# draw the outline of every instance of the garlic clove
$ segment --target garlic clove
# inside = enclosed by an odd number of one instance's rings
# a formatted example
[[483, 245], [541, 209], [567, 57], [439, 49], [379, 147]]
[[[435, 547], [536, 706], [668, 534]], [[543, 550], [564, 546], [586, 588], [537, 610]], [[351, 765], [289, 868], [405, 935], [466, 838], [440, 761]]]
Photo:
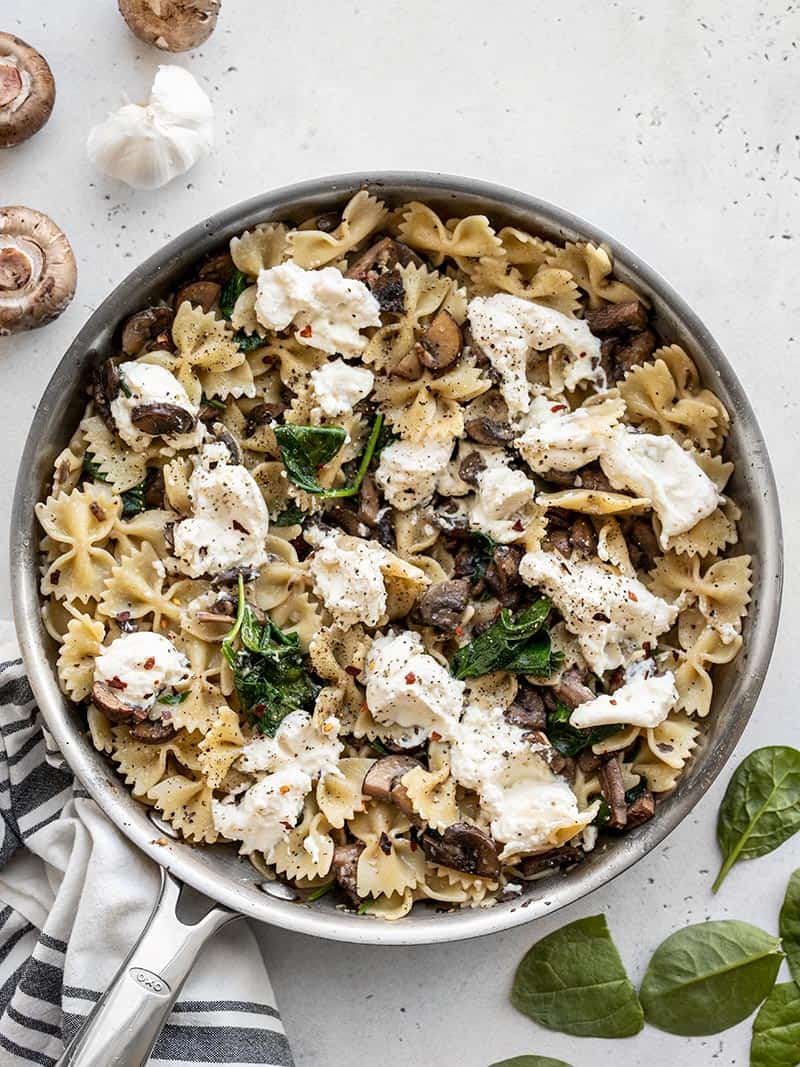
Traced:
[[189, 72], [177, 66], [160, 66], [153, 83], [148, 103], [144, 105], [126, 103], [90, 131], [87, 143], [89, 158], [100, 171], [137, 189], [153, 189], [161, 187], [188, 170], [211, 151], [213, 144], [213, 109], [209, 98]]

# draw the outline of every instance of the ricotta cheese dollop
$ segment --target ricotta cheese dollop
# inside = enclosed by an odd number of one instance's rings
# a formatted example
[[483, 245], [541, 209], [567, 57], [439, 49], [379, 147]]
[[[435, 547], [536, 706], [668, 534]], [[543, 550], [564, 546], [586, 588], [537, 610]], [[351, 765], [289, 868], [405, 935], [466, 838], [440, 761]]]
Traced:
[[609, 437], [625, 410], [625, 404], [621, 397], [608, 397], [597, 403], [589, 404], [571, 411], [566, 403], [540, 395], [533, 398], [529, 412], [524, 421], [525, 431], [514, 443], [527, 463], [536, 473], [544, 474], [551, 470], [571, 472], [598, 459], [608, 445]]
[[371, 393], [374, 383], [374, 375], [366, 368], [351, 366], [341, 359], [336, 359], [311, 372], [310, 376], [319, 411], [323, 415], [331, 418], [350, 413], [355, 405]]
[[605, 388], [606, 380], [600, 361], [601, 349], [600, 341], [591, 332], [587, 323], [542, 305], [503, 293], [473, 298], [468, 305], [468, 317], [473, 337], [501, 377], [500, 389], [512, 416], [526, 413], [530, 406], [530, 388], [527, 377], [527, 358], [532, 351], [544, 351], [560, 344], [569, 350], [570, 360], [565, 373], [565, 387], [571, 391], [586, 380], [599, 388]]
[[339, 722], [333, 715], [318, 727], [305, 711], [294, 711], [284, 719], [273, 738], [267, 736], [255, 739], [244, 746], [236, 766], [244, 773], [264, 775], [237, 800], [234, 796], [212, 800], [212, 816], [216, 829], [228, 839], [242, 841], [240, 853], [264, 852], [268, 863], [272, 848], [287, 838], [302, 812], [304, 800], [319, 775], [336, 772], [342, 745], [338, 738]]
[[416, 442], [399, 440], [393, 443], [382, 450], [375, 476], [378, 484], [383, 490], [389, 504], [402, 512], [429, 503], [436, 489], [438, 476], [446, 469], [452, 449], [452, 440], [442, 441]]
[[395, 724], [408, 728], [420, 727], [445, 739], [452, 737], [461, 713], [465, 683], [452, 677], [445, 667], [425, 651], [420, 635], [412, 630], [377, 638], [371, 647], [365, 669], [366, 703], [375, 720], [380, 723]]
[[506, 720], [500, 707], [488, 709], [469, 705], [456, 731], [450, 749], [451, 773], [457, 782], [478, 794], [482, 809], [489, 818], [492, 837], [505, 845], [499, 857], [504, 861], [515, 855], [528, 853], [563, 844], [582, 831], [593, 819], [598, 808], [597, 801], [584, 812], [579, 811], [577, 798], [565, 780], [552, 772], [537, 748], [525, 739], [523, 731]]
[[146, 631], [139, 631], [117, 637], [96, 658], [94, 666], [94, 680], [114, 689], [123, 702], [135, 708], [150, 709], [155, 705], [160, 694], [169, 688], [181, 689], [190, 681], [192, 674], [189, 661], [164, 635]]
[[633, 432], [620, 426], [610, 438], [600, 457], [600, 465], [613, 488], [630, 490], [639, 496], [649, 498], [661, 524], [659, 541], [663, 549], [667, 549], [670, 538], [689, 530], [715, 510], [720, 501], [720, 495], [715, 485], [690, 454], [669, 436]]
[[655, 596], [637, 579], [624, 576], [608, 565], [578, 559], [568, 560], [559, 554], [538, 550], [525, 555], [521, 561], [519, 571], [524, 581], [546, 593], [562, 615], [567, 629], [576, 636], [589, 666], [597, 674], [626, 665], [644, 645], [654, 646], [659, 636], [672, 626], [677, 616], [678, 608]]
[[670, 671], [662, 675], [633, 677], [612, 694], [602, 694], [578, 706], [570, 716], [570, 724], [579, 728], [587, 728], [604, 725], [625, 724], [648, 728], [654, 728], [664, 721], [678, 698], [674, 675]]
[[109, 405], [119, 436], [135, 452], [145, 451], [153, 442], [153, 436], [144, 432], [133, 423], [131, 416], [134, 409], [143, 405], [168, 404], [183, 408], [195, 419], [194, 429], [182, 435], [164, 435], [163, 440], [175, 449], [187, 449], [197, 447], [203, 438], [204, 427], [197, 419], [198, 407], [192, 403], [183, 386], [172, 373], [160, 365], [129, 361], [119, 365], [119, 371], [127, 393], [123, 389]]
[[266, 503], [258, 485], [243, 465], [230, 463], [230, 455], [224, 443], [214, 441], [204, 446], [189, 480], [189, 494], [194, 515], [174, 524], [174, 554], [184, 572], [194, 578], [207, 574], [216, 574], [235, 566], [261, 567], [268, 559], [265, 541], [269, 526], [269, 516]]
[[314, 583], [314, 590], [334, 617], [335, 623], [347, 627], [360, 623], [375, 627], [386, 612], [387, 596], [382, 569], [390, 553], [379, 543], [352, 536], [330, 533], [318, 539], [307, 538], [318, 546], [308, 560], [308, 567]]
[[519, 538], [524, 529], [524, 510], [533, 500], [536, 490], [535, 484], [521, 471], [510, 468], [504, 462], [488, 467], [479, 474], [477, 491], [469, 509], [470, 525], [486, 533], [499, 543], [508, 543]]
[[365, 349], [368, 339], [359, 332], [364, 328], [381, 325], [379, 304], [365, 284], [359, 280], [345, 278], [334, 266], [315, 270], [305, 270], [291, 261], [275, 267], [261, 270], [258, 277], [255, 310], [257, 321], [267, 329], [282, 331], [292, 325], [296, 326], [295, 338], [301, 343], [331, 354], [338, 353], [345, 356], [357, 356]]

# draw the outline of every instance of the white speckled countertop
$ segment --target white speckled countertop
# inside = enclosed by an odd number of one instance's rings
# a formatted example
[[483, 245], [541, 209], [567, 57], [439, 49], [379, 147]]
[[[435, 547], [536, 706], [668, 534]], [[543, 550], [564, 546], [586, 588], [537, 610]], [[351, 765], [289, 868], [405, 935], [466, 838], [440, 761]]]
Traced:
[[[267, 188], [326, 173], [386, 168], [462, 172], [526, 190], [597, 222], [655, 265], [702, 315], [740, 374], [766, 435], [781, 488], [789, 565], [781, 630], [768, 680], [738, 755], [766, 743], [800, 743], [797, 706], [798, 659], [791, 638], [800, 631], [797, 469], [800, 448], [797, 354], [800, 167], [797, 100], [800, 8], [787, 0], [729, 3], [722, 0], [548, 5], [511, 0], [493, 7], [473, 0], [433, 5], [424, 0], [261, 2], [226, 0], [218, 31], [202, 49], [178, 60], [193, 71], [215, 100], [219, 146], [213, 157], [161, 192], [142, 194], [96, 177], [85, 158], [85, 133], [126, 90], [134, 100], [143, 97], [161, 56], [130, 37], [111, 0], [4, 0], [0, 28], [19, 34], [46, 54], [58, 83], [57, 105], [48, 127], [26, 145], [0, 155], [0, 204], [23, 203], [51, 214], [71, 237], [80, 265], [77, 299], [59, 322], [34, 334], [0, 342], [0, 435], [3, 538], [18, 459], [38, 396], [65, 347], [100, 300], [132, 267], [194, 221]], [[748, 1064], [749, 1023], [710, 1039], [682, 1040], [649, 1029], [628, 1042], [579, 1041], [539, 1029], [509, 1006], [508, 991], [516, 964], [531, 942], [566, 921], [603, 910], [633, 976], [640, 977], [651, 950], [671, 931], [703, 918], [742, 917], [774, 931], [786, 877], [800, 862], [800, 836], [769, 857], [736, 868], [716, 899], [708, 889], [717, 860], [713, 824], [728, 772], [662, 847], [612, 884], [547, 921], [471, 943], [389, 950], [333, 944], [264, 928], [262, 940], [299, 1067], [380, 1063], [382, 1067], [480, 1067], [524, 1051], [558, 1056], [576, 1067], [654, 1067]], [[0, 592], [7, 603], [7, 575], [1, 573]]]

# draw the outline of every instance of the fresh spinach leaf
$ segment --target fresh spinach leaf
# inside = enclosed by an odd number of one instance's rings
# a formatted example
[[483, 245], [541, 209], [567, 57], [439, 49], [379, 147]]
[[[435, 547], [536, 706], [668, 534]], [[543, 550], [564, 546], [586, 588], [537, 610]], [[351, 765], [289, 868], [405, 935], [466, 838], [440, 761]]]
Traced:
[[189, 696], [188, 690], [183, 692], [162, 693], [158, 698], [157, 703], [172, 706], [181, 705]]
[[782, 947], [786, 955], [790, 971], [795, 982], [800, 986], [800, 868], [791, 875], [779, 917], [779, 930], [782, 941]]
[[304, 521], [306, 514], [303, 510], [293, 505], [288, 505], [285, 509], [278, 513], [271, 521], [272, 525], [280, 527], [300, 524]]
[[352, 484], [343, 488], [327, 489], [321, 486], [317, 478], [317, 469], [332, 460], [343, 445], [346, 435], [341, 427], [329, 426], [323, 427], [303, 426], [287, 424], [276, 428], [275, 433], [288, 476], [300, 488], [325, 498], [342, 498], [357, 495], [374, 455], [384, 422], [383, 415], [379, 413], [376, 417]]
[[471, 582], [475, 584], [483, 578], [494, 556], [497, 544], [491, 536], [480, 531], [470, 531], [470, 538], [472, 549], [472, 559], [474, 563], [472, 572], [469, 576]]
[[333, 887], [334, 882], [330, 882], [317, 888], [310, 892], [306, 898], [306, 902], [314, 902], [320, 899], [328, 893], [330, 892]]
[[565, 705], [559, 702], [554, 710], [548, 712], [546, 734], [553, 748], [563, 756], [575, 756], [588, 747], [601, 741], [617, 732], [622, 728], [619, 724], [613, 725], [606, 725], [583, 729], [572, 726], [569, 721], [572, 710]]
[[87, 451], [84, 455], [82, 465], [82, 471], [83, 475], [95, 481], [106, 482], [107, 480], [105, 476], [101, 471], [95, 459], [93, 453]]
[[571, 1067], [564, 1061], [545, 1056], [533, 1055], [521, 1055], [492, 1064], [490, 1067]]
[[800, 989], [793, 981], [776, 985], [760, 1009], [754, 1021], [750, 1055], [750, 1067], [796, 1067], [800, 1062]]
[[[222, 651], [233, 672], [234, 682], [242, 708], [264, 733], [274, 736], [282, 720], [294, 710], [312, 708], [320, 687], [315, 683], [306, 667], [296, 634], [284, 632], [270, 620], [260, 623], [245, 599], [243, 578], [239, 576], [239, 598], [236, 622], [222, 643]], [[242, 648], [235, 650], [234, 646], [237, 636], [241, 639]]]
[[643, 979], [640, 996], [646, 1020], [661, 1030], [684, 1036], [698, 1036], [719, 1033], [747, 1018], [768, 995], [774, 983], [783, 957], [779, 940], [747, 923], [731, 920], [705, 922], [685, 927], [666, 939], [654, 953]]
[[202, 394], [201, 398], [201, 402], [203, 405], [207, 405], [217, 410], [225, 411], [226, 407], [225, 403], [217, 398], [210, 398]]
[[503, 609], [495, 622], [482, 633], [457, 651], [452, 660], [451, 669], [456, 678], [463, 679], [481, 676], [500, 669], [525, 673], [544, 675], [551, 673], [555, 660], [551, 650], [549, 635], [542, 631], [550, 611], [550, 600], [542, 597], [513, 618], [509, 609]]
[[[142, 482], [125, 491], [120, 494], [122, 503], [122, 515], [126, 517], [140, 513], [148, 508], [144, 496], [147, 483], [147, 477]], [[97, 482], [106, 483], [108, 480], [101, 470], [95, 459], [93, 453], [86, 452], [83, 459], [82, 471], [85, 476]]]
[[719, 811], [717, 835], [724, 861], [712, 888], [716, 892], [736, 861], [759, 857], [774, 850], [800, 830], [800, 751], [787, 746], [769, 746], [753, 751], [737, 768], [728, 786]]
[[266, 344], [265, 338], [256, 333], [249, 335], [241, 329], [234, 333], [233, 340], [241, 351], [248, 353], [262, 347]]
[[643, 1014], [635, 990], [628, 978], [603, 915], [576, 920], [540, 940], [527, 953], [517, 969], [512, 990], [512, 1002], [516, 1008], [547, 1028], [582, 1037], [622, 1038], [634, 1035], [643, 1028]]
[[221, 291], [219, 299], [219, 309], [222, 316], [227, 320], [231, 319], [236, 302], [241, 294], [251, 283], [247, 275], [236, 268], [230, 276]]

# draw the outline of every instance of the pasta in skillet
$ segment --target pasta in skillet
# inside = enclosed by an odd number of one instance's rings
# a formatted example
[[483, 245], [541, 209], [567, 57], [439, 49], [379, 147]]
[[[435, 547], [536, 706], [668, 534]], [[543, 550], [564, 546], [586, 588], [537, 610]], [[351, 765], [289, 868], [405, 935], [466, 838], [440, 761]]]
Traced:
[[731, 417], [683, 349], [658, 336], [644, 300], [615, 277], [609, 252], [590, 243], [559, 244], [481, 216], [445, 219], [429, 204], [388, 205], [363, 189], [335, 216], [260, 223], [202, 264], [173, 297], [122, 322], [117, 347], [93, 373], [85, 416], [55, 465], [50, 495], [39, 503], [43, 608], [63, 691], [86, 715], [88, 734], [141, 802], [152, 807], [191, 843], [235, 842], [263, 876], [290, 884], [304, 902], [332, 891], [342, 906], [395, 921], [424, 899], [449, 908], [482, 906], [522, 891], [521, 883], [579, 863], [602, 833], [620, 834], [651, 818], [692, 757], [713, 702], [714, 668], [739, 654], [751, 583], [750, 558], [736, 551], [740, 512], [728, 487], [734, 466], [722, 456]]

